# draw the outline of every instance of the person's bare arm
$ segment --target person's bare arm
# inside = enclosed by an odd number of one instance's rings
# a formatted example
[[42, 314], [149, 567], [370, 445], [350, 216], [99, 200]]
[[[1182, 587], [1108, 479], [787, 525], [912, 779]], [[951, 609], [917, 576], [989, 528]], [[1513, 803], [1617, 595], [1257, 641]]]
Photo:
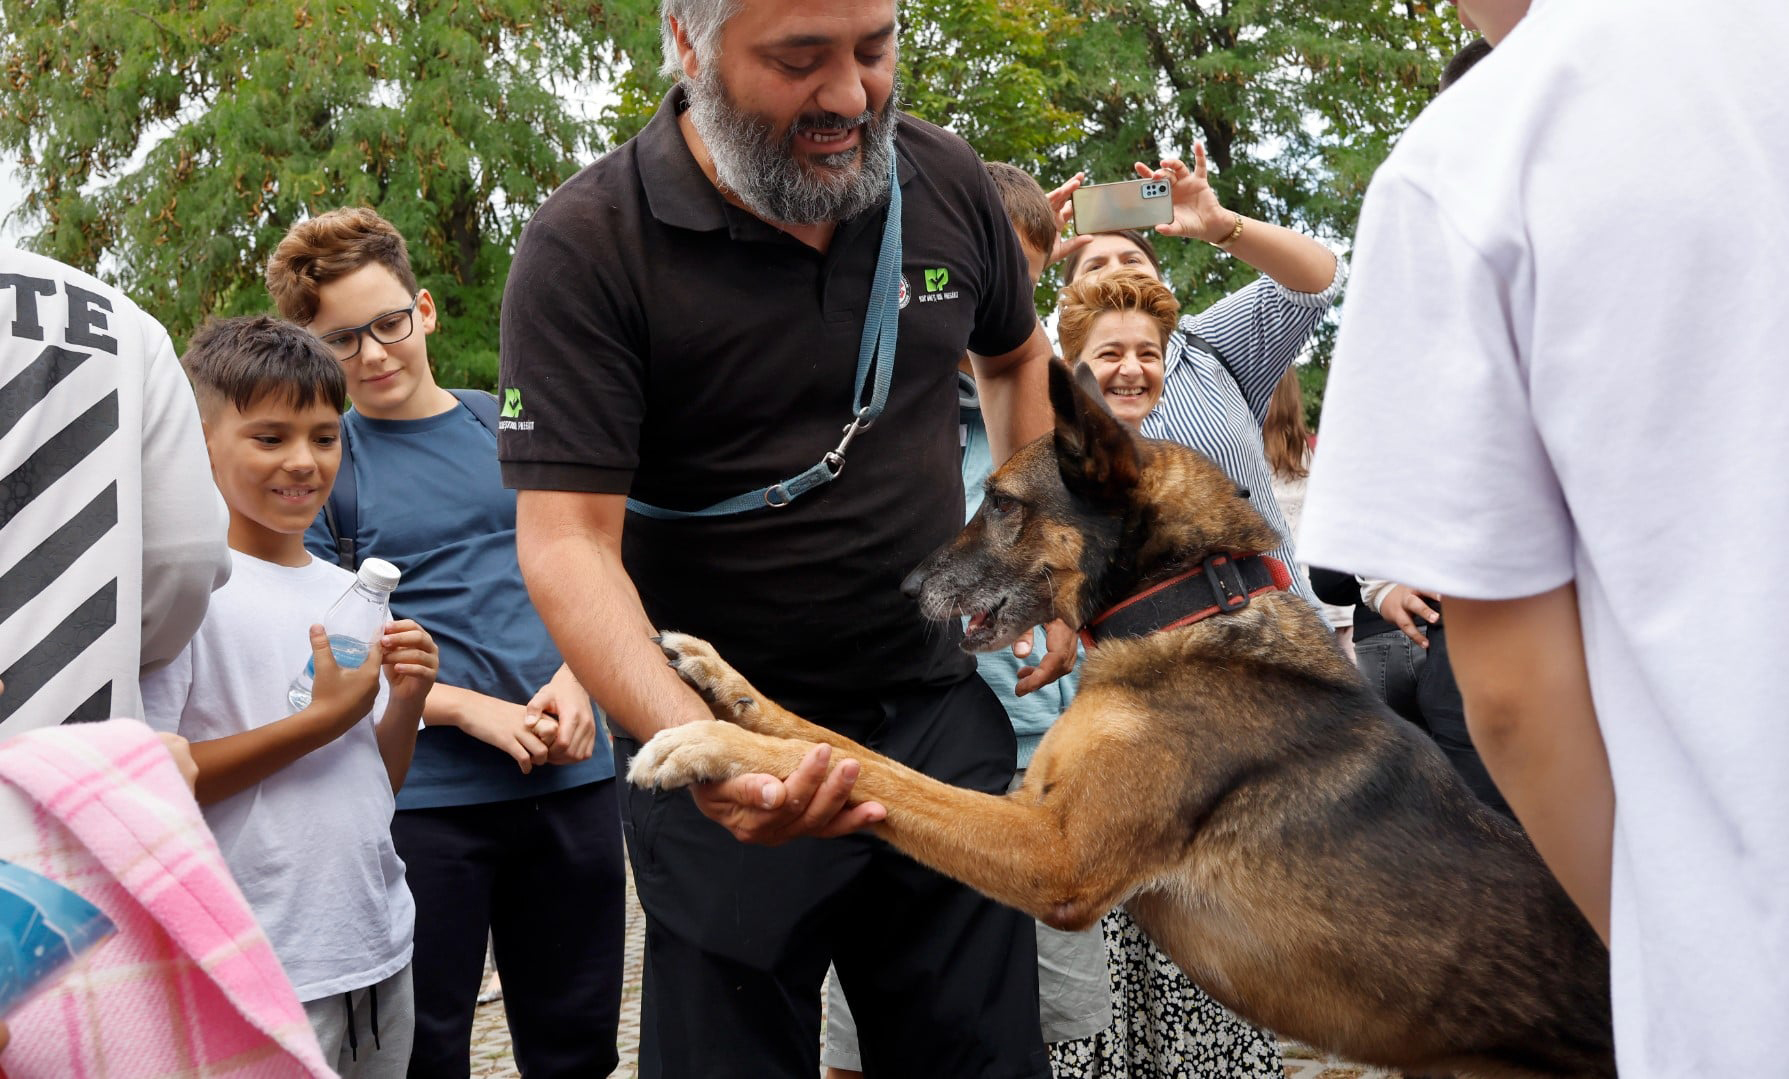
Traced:
[[391, 690], [386, 710], [376, 729], [377, 742], [394, 792], [401, 788], [413, 756], [421, 717], [439, 668], [438, 648], [431, 635], [414, 621], [406, 619], [389, 624], [381, 640], [385, 678]]
[[[662, 728], [712, 717], [704, 703], [673, 672], [653, 639], [657, 634], [621, 561], [621, 540], [626, 510], [623, 495], [523, 490], [517, 496], [517, 546], [520, 565], [534, 603], [573, 673], [611, 719], [642, 743]], [[846, 800], [858, 770], [854, 761], [829, 770], [825, 746], [818, 746], [791, 777], [749, 775], [692, 789], [700, 809], [744, 841], [773, 844], [804, 835], [837, 836], [883, 819], [884, 808], [873, 803], [846, 808]]]
[[1047, 391], [1047, 373], [1052, 354], [1051, 345], [1040, 323], [1029, 338], [1015, 350], [999, 356], [970, 355], [994, 467], [998, 468], [1015, 450], [1054, 429]]
[[1611, 773], [1590, 690], [1574, 583], [1548, 592], [1516, 600], [1482, 601], [1449, 597], [1444, 600], [1449, 653], [1466, 708], [1469, 732], [1488, 770], [1550, 868], [1605, 942], [1609, 935], [1609, 904], [1615, 800]]
[[530, 725], [528, 707], [465, 688], [437, 682], [431, 690], [424, 706], [424, 721], [431, 726], [452, 726], [510, 755], [524, 775], [548, 760], [551, 746], [538, 720]]
[[200, 805], [209, 805], [246, 789], [344, 734], [370, 710], [377, 694], [382, 654], [377, 643], [359, 669], [341, 670], [337, 665], [322, 626], [310, 627], [314, 666], [313, 695], [309, 705], [293, 715], [240, 733], [189, 744], [197, 770], [194, 795]]

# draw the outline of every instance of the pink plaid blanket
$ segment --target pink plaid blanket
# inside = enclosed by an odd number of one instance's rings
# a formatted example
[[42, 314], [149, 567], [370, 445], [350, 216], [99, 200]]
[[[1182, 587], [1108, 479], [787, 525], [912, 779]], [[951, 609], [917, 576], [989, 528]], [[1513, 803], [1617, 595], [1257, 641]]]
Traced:
[[107, 1077], [296, 1077], [333, 1075], [278, 960], [235, 883], [195, 803], [163, 745], [145, 725], [129, 719], [37, 730], [0, 742], [0, 800], [23, 797], [35, 822], [35, 834], [0, 834], [0, 855], [52, 878], [96, 904], [119, 928], [68, 975], [8, 1018], [13, 1042], [0, 1057], [0, 1068], [12, 1079], [103, 1079]]

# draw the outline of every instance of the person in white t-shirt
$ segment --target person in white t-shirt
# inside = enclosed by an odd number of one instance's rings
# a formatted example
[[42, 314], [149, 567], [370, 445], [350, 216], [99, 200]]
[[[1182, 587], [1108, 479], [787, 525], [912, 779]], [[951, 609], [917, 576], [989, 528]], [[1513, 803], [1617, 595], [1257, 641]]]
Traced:
[[[233, 576], [215, 595], [192, 643], [175, 660], [141, 681], [148, 723], [188, 738], [197, 768], [195, 794], [230, 868], [298, 993], [331, 1066], [350, 1079], [398, 1079], [408, 1070], [414, 1018], [410, 968], [415, 908], [390, 833], [396, 793], [409, 766], [425, 701], [438, 669], [437, 648], [427, 632], [410, 620], [392, 622], [357, 669], [339, 669], [319, 619], [354, 582], [354, 575], [307, 552], [302, 537], [329, 493], [340, 458], [338, 431], [347, 391], [341, 366], [312, 334], [294, 325], [262, 316], [215, 321], [199, 329], [183, 359], [197, 394], [214, 478], [229, 508]], [[309, 659], [316, 665], [311, 702], [294, 712], [287, 689]]]
[[181, 651], [203, 618], [210, 594], [229, 574], [223, 506], [206, 476], [202, 438], [193, 400], [165, 329], [120, 292], [92, 276], [40, 255], [0, 246], [0, 674], [10, 689], [0, 700], [0, 737], [65, 722], [139, 716], [138, 677]]
[[[1789, 266], [1789, 97], [1772, 43], [1789, 37], [1789, 6], [1773, 0], [1688, 4], [1675, 0], [1462, 0], [1461, 8], [1498, 47], [1414, 123], [1374, 180], [1366, 200], [1299, 546], [1313, 563], [1397, 580], [1445, 595], [1450, 647], [1474, 739], [1500, 788], [1566, 888], [1610, 944], [1618, 1063], [1624, 1078], [1752, 1075], [1777, 1053], [1789, 1003], [1789, 706], [1789, 540], [1789, 492], [1757, 450], [1789, 440], [1789, 413], [1774, 393], [1789, 325], [1782, 289]], [[1408, 422], [1384, 423], [1386, 401]]]

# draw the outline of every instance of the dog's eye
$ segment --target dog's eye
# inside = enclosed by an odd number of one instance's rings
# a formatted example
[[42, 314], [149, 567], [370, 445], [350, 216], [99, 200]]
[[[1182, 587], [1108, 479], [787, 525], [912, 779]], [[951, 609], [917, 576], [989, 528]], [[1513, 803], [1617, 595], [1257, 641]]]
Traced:
[[1002, 494], [990, 492], [986, 497], [991, 510], [994, 514], [1003, 515], [1009, 514], [1019, 509], [1020, 503], [1012, 497]]

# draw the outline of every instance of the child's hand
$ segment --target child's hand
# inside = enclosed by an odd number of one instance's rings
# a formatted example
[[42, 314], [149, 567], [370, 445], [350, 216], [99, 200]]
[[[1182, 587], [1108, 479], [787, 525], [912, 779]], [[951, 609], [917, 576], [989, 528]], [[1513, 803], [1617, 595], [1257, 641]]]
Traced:
[[390, 623], [379, 642], [383, 650], [386, 677], [391, 687], [391, 703], [410, 705], [419, 709], [436, 681], [439, 665], [438, 648], [431, 635], [413, 620], [406, 619]]
[[311, 625], [310, 640], [313, 651], [313, 678], [312, 699], [308, 709], [326, 718], [338, 735], [349, 729], [370, 711], [377, 696], [381, 654], [380, 642], [374, 642], [365, 661], [359, 668], [345, 669], [338, 666], [326, 633], [321, 625]]

